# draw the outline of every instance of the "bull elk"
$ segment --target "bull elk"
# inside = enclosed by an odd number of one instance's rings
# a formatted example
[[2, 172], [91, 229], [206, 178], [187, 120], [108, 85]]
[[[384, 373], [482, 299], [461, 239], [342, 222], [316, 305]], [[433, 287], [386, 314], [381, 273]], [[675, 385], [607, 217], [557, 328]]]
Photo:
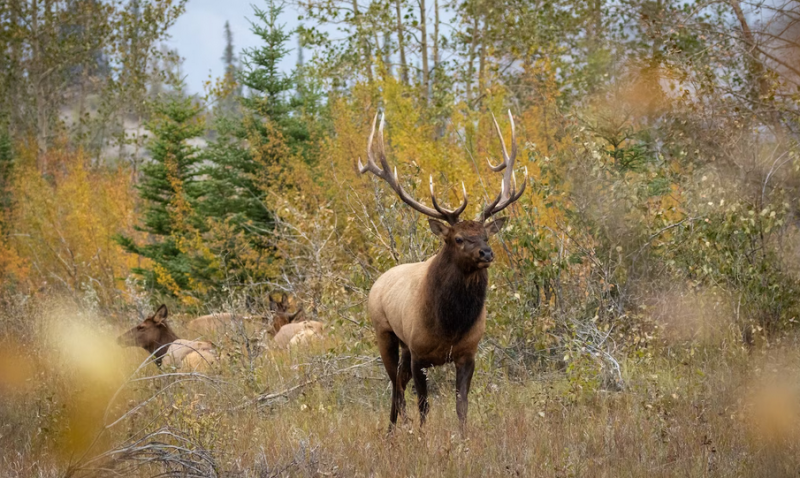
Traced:
[[217, 360], [212, 344], [208, 342], [186, 340], [180, 339], [167, 322], [168, 311], [166, 305], [162, 304], [154, 313], [139, 324], [117, 338], [117, 343], [122, 346], [132, 347], [136, 346], [144, 348], [148, 353], [155, 356], [155, 361], [158, 366], [167, 365], [173, 365], [178, 368], [204, 369]]
[[399, 265], [382, 274], [373, 285], [368, 298], [368, 311], [373, 324], [382, 361], [392, 384], [392, 397], [390, 417], [390, 430], [395, 426], [398, 415], [405, 416], [405, 388], [412, 377], [417, 391], [421, 427], [428, 413], [427, 384], [424, 369], [453, 362], [456, 368], [456, 408], [461, 430], [465, 432], [470, 384], [474, 372], [476, 351], [485, 329], [486, 314], [485, 301], [488, 283], [488, 269], [495, 256], [487, 240], [502, 228], [506, 218], [489, 219], [519, 199], [524, 192], [527, 179], [527, 168], [522, 186], [517, 193], [513, 168], [517, 154], [514, 120], [509, 110], [512, 144], [509, 156], [498, 122], [494, 119], [495, 129], [501, 141], [503, 161], [497, 165], [488, 164], [494, 173], [505, 170], [502, 178], [501, 191], [494, 200], [485, 207], [476, 221], [458, 219], [467, 207], [467, 194], [462, 182], [463, 202], [456, 210], [448, 210], [440, 206], [435, 196], [432, 175], [430, 181], [432, 208], [425, 206], [406, 193], [399, 181], [396, 168], [392, 171], [386, 159], [383, 137], [384, 117], [380, 122], [378, 151], [380, 166], [375, 161], [373, 146], [377, 114], [373, 122], [367, 145], [367, 165], [358, 160], [359, 173], [371, 172], [386, 182], [402, 201], [415, 210], [427, 216], [431, 231], [442, 239], [444, 245], [436, 255], [423, 262]]
[[322, 338], [324, 334], [324, 323], [317, 321], [303, 321], [301, 322], [293, 322], [282, 327], [274, 336], [274, 344], [279, 348], [289, 348], [293, 346], [303, 345], [308, 343], [313, 340]]

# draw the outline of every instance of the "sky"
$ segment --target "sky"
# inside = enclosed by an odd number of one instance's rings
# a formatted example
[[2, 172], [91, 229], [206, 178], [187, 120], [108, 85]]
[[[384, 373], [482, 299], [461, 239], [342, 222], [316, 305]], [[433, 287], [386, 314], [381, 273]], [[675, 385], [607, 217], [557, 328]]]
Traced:
[[[259, 45], [258, 39], [250, 30], [248, 19], [254, 19], [252, 4], [264, 9], [265, 3], [259, 0], [189, 0], [185, 12], [170, 30], [171, 38], [167, 43], [171, 48], [176, 48], [179, 54], [184, 60], [182, 69], [188, 89], [190, 93], [204, 93], [203, 85], [210, 77], [214, 79], [222, 76], [224, 69], [222, 58], [225, 46], [224, 31], [224, 23], [229, 20], [233, 34], [235, 50], [238, 56], [244, 48], [251, 47]], [[293, 5], [287, 4], [281, 17], [281, 22], [289, 29], [296, 27], [299, 23], [297, 19], [299, 14]], [[288, 45], [292, 50], [280, 65], [288, 73], [296, 65], [297, 41], [295, 36]]]

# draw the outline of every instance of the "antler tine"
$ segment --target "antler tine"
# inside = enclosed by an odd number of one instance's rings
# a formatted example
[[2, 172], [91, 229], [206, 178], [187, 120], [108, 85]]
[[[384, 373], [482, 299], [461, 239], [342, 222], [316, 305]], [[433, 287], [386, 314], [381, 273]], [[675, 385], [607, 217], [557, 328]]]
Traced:
[[[388, 183], [402, 201], [424, 215], [437, 219], [444, 220], [451, 224], [458, 223], [458, 217], [466, 208], [467, 198], [465, 193], [464, 202], [458, 210], [450, 211], [439, 208], [432, 193], [434, 209], [428, 207], [418, 202], [407, 194], [400, 183], [396, 168], [391, 168], [386, 158], [383, 134], [385, 119], [385, 114], [381, 116], [380, 125], [378, 129], [380, 138], [379, 153], [380, 168], [375, 161], [372, 148], [378, 115], [376, 113], [368, 140], [367, 151], [367, 164], [363, 166], [360, 157], [358, 163], [359, 170], [362, 175], [368, 171], [374, 174]], [[433, 194], [432, 175], [431, 177], [431, 191]]]
[[[381, 152], [380, 157], [381, 165], [384, 170], [388, 172], [390, 169], [389, 165], [386, 159], [385, 150], [384, 136], [385, 114], [381, 116], [379, 128], [379, 135]], [[395, 180], [397, 179], [396, 166], [395, 168]]]
[[455, 212], [459, 216], [466, 208], [468, 200], [468, 196], [463, 180], [462, 183], [462, 191], [464, 199], [464, 200], [462, 204]]
[[497, 132], [500, 138], [503, 150], [504, 161], [507, 167], [504, 173], [503, 177], [504, 199], [511, 197], [508, 195], [513, 195], [511, 184], [511, 180], [513, 176], [513, 170], [516, 158], [517, 150], [515, 131], [515, 124], [510, 109], [508, 112], [510, 122], [512, 137], [512, 147], [511, 156], [509, 156], [499, 127], [496, 121], [494, 122], [497, 127]]
[[[495, 172], [499, 172], [506, 168], [508, 164], [509, 159], [508, 154], [502, 133], [498, 123], [494, 114], [492, 113], [493, 122], [499, 139], [501, 143], [502, 152], [503, 156], [503, 161], [499, 165], [495, 166], [490, 161], [487, 157], [487, 162], [491, 170]], [[512, 124], [513, 126], [513, 119]]]
[[500, 201], [503, 193], [501, 192], [496, 196], [494, 200], [485, 207], [480, 216], [480, 221], [483, 222], [487, 220], [494, 213], [492, 212], [497, 205]]
[[458, 218], [466, 208], [468, 202], [468, 198], [463, 181], [462, 182], [462, 190], [464, 199], [461, 205], [455, 210], [451, 211], [440, 207], [436, 199], [434, 191], [432, 175], [431, 174], [429, 181], [432, 203], [434, 207], [439, 213], [443, 215], [450, 224], [455, 224], [458, 222]]
[[485, 211], [482, 220], [484, 221], [493, 215], [500, 212], [518, 200], [523, 194], [526, 188], [528, 177], [527, 168], [525, 168], [525, 177], [522, 186], [518, 192], [512, 192], [512, 193], [508, 200], [498, 205], [500, 199], [500, 195], [498, 195], [494, 202], [491, 204], [491, 208], [487, 206], [486, 210], [491, 212], [487, 215]]
[[382, 171], [378, 167], [374, 160], [372, 152], [372, 147], [375, 130], [375, 126], [377, 122], [378, 116], [377, 112], [372, 122], [372, 126], [370, 134], [368, 138], [367, 153], [367, 166], [363, 165], [360, 156], [358, 162], [359, 172], [362, 174], [369, 171], [379, 176], [381, 176]]
[[525, 168], [525, 179], [519, 192], [516, 191], [516, 181], [514, 173], [514, 166], [518, 150], [517, 146], [514, 120], [510, 110], [508, 112], [511, 129], [511, 137], [512, 143], [510, 156], [508, 153], [501, 130], [493, 114], [495, 128], [501, 143], [503, 157], [503, 161], [499, 166], [494, 166], [489, 163], [491, 169], [497, 173], [505, 169], [501, 184], [501, 192], [484, 210], [481, 215], [483, 222], [493, 215], [501, 211], [520, 198], [524, 192], [527, 182], [528, 175], [527, 168]]

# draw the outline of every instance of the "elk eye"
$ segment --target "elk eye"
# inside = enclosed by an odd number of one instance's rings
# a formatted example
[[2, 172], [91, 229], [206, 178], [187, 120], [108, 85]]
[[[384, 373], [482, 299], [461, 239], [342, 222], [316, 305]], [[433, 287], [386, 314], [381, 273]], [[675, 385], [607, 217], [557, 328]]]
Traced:
[[463, 238], [459, 237], [457, 237], [456, 236], [455, 241], [458, 244], [462, 244], [464, 242]]

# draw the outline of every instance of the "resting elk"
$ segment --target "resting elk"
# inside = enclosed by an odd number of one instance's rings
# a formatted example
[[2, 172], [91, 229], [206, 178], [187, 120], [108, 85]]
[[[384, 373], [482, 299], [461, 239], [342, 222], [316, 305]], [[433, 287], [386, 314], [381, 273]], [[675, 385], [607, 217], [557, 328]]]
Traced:
[[405, 416], [405, 387], [413, 377], [418, 397], [420, 424], [424, 424], [428, 412], [427, 383], [424, 369], [453, 362], [456, 368], [456, 408], [462, 434], [465, 432], [470, 384], [474, 371], [476, 350], [485, 330], [486, 312], [485, 303], [488, 281], [488, 269], [495, 256], [487, 240], [502, 228], [506, 218], [490, 219], [520, 198], [524, 192], [527, 179], [527, 168], [522, 186], [517, 193], [513, 170], [517, 152], [514, 122], [509, 110], [513, 148], [509, 156], [496, 118], [494, 124], [502, 146], [503, 161], [496, 166], [489, 165], [494, 172], [505, 171], [502, 178], [501, 191], [493, 201], [484, 208], [477, 221], [458, 219], [467, 207], [467, 194], [462, 182], [463, 202], [456, 210], [448, 210], [440, 206], [434, 194], [432, 175], [430, 181], [432, 208], [425, 206], [406, 193], [399, 181], [396, 169], [392, 173], [386, 158], [383, 137], [384, 119], [380, 121], [378, 151], [379, 167], [373, 155], [373, 140], [377, 114], [367, 144], [367, 165], [358, 162], [360, 173], [370, 172], [384, 180], [404, 203], [428, 217], [431, 231], [442, 239], [443, 245], [438, 253], [424, 262], [399, 265], [382, 274], [373, 285], [368, 298], [368, 311], [374, 327], [382, 361], [392, 384], [390, 430], [395, 426], [398, 415]]
[[153, 315], [148, 317], [139, 324], [116, 338], [119, 345], [131, 347], [142, 347], [149, 353], [155, 355], [155, 361], [158, 366], [167, 365], [172, 365], [177, 368], [204, 369], [217, 360], [212, 344], [208, 342], [186, 340], [180, 339], [167, 322], [168, 311], [166, 305], [162, 304]]
[[[271, 325], [267, 332], [274, 336], [284, 326], [292, 322], [304, 313], [301, 305], [294, 313], [288, 312], [289, 306], [288, 296], [283, 292], [280, 301], [275, 301], [270, 295], [269, 302], [270, 315], [253, 317], [249, 316], [239, 317], [250, 322], [256, 321], [260, 322], [269, 323], [271, 314]], [[205, 315], [192, 320], [187, 324], [187, 328], [193, 332], [200, 334], [204, 334], [212, 332], [217, 332], [231, 326], [238, 315], [226, 312]]]
[[318, 321], [303, 321], [301, 322], [293, 322], [282, 327], [274, 337], [274, 342], [277, 347], [282, 348], [288, 348], [293, 346], [306, 344], [312, 340], [323, 337], [323, 323]]

